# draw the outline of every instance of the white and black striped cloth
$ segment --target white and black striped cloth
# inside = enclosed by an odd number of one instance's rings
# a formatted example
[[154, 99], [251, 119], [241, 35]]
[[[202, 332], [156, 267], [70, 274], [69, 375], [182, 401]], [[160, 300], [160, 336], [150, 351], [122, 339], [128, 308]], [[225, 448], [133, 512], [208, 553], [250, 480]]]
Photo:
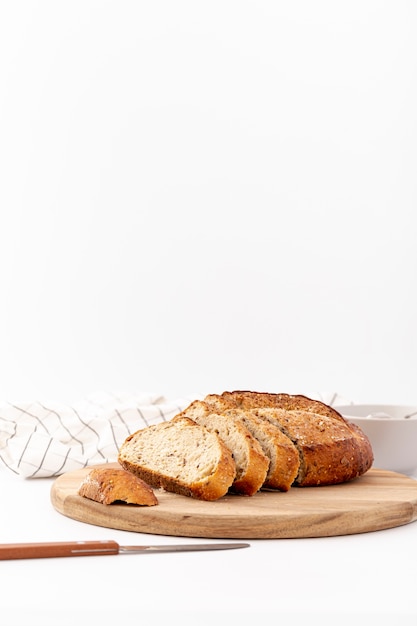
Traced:
[[23, 403], [0, 402], [0, 465], [25, 478], [38, 478], [55, 476], [90, 465], [115, 461], [120, 446], [129, 434], [152, 424], [171, 419], [191, 402], [195, 397], [170, 401], [160, 396], [148, 394], [130, 395], [94, 394], [81, 402], [70, 406], [39, 402]]
[[[40, 402], [20, 403], [0, 402], [0, 466], [4, 466], [17, 475], [28, 478], [54, 477], [67, 472], [91, 465], [116, 461], [119, 447], [130, 434], [149, 425], [169, 420], [195, 400], [197, 396], [187, 397], [169, 401], [165, 397], [145, 393], [134, 395], [103, 393], [89, 396], [84, 400], [71, 406]], [[307, 394], [330, 405], [349, 403], [335, 393]]]

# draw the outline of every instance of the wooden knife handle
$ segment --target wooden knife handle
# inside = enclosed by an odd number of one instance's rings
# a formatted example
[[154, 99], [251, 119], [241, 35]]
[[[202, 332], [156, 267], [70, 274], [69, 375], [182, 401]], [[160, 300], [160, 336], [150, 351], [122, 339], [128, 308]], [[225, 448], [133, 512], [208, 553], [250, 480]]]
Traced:
[[0, 544], [0, 560], [58, 557], [84, 556], [105, 555], [114, 555], [119, 553], [119, 544], [114, 541], [81, 541], [73, 542], [22, 543], [16, 544]]

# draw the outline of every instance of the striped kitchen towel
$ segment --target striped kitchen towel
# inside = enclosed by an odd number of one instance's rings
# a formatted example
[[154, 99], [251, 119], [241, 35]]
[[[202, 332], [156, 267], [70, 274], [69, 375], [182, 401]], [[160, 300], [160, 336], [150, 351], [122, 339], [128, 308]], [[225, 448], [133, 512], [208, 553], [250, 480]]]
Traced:
[[0, 403], [0, 460], [5, 467], [24, 478], [52, 477], [90, 465], [116, 461], [119, 448], [129, 434], [149, 425], [169, 420], [187, 406], [197, 397], [176, 399], [171, 401], [162, 396], [143, 393], [137, 395], [102, 393], [89, 396], [85, 399], [70, 406], [44, 402]]

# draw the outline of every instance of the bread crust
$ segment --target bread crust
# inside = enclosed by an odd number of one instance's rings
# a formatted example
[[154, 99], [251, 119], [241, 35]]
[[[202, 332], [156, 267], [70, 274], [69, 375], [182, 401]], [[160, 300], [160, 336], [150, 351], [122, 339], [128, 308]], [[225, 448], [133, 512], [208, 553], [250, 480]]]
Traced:
[[301, 410], [331, 417], [337, 420], [345, 421], [343, 417], [332, 407], [318, 400], [311, 399], [304, 395], [294, 395], [283, 393], [277, 393], [242, 391], [238, 390], [230, 392], [226, 391], [220, 395], [214, 394], [210, 394], [205, 397], [204, 401], [216, 405], [247, 409], [254, 408], [280, 408], [288, 411]]
[[[231, 452], [218, 436], [197, 424], [189, 418], [183, 417], [181, 418], [159, 423], [138, 431], [129, 436], [120, 448], [118, 459], [122, 467], [140, 478], [150, 485], [155, 488], [162, 488], [168, 491], [182, 495], [209, 501], [215, 500], [226, 494], [234, 481], [236, 474], [236, 467]], [[192, 450], [185, 451], [184, 462], [184, 468], [187, 461], [186, 457], [189, 452], [198, 455], [198, 445], [209, 438], [211, 443], [216, 450], [216, 458], [211, 472], [207, 474], [202, 473], [201, 478], [197, 480], [188, 480], [185, 469], [182, 475], [177, 469], [173, 472], [162, 470], [157, 461], [144, 463], [137, 458], [136, 451], [147, 447], [149, 440], [159, 446], [163, 444], [170, 429], [174, 430], [169, 435], [178, 435], [178, 442], [181, 443], [181, 435], [186, 429], [192, 436], [195, 435], [195, 445]], [[184, 451], [171, 450], [172, 455], [184, 455]], [[143, 439], [146, 433], [147, 440]]]
[[108, 505], [119, 502], [144, 506], [153, 506], [158, 504], [158, 500], [150, 486], [131, 473], [120, 468], [93, 468], [87, 475], [82, 482], [78, 491], [79, 495], [103, 504]]

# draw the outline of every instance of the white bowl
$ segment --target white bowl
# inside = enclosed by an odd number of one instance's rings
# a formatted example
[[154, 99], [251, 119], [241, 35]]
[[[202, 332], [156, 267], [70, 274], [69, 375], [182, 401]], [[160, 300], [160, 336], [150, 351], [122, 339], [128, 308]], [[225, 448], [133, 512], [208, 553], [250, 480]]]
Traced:
[[[377, 405], [373, 404], [363, 405], [354, 405], [334, 406], [335, 410], [339, 412], [346, 419], [358, 425], [369, 438], [374, 454], [373, 468], [384, 469], [412, 476], [417, 475], [417, 406], [393, 405]], [[407, 419], [407, 415], [413, 415]]]

